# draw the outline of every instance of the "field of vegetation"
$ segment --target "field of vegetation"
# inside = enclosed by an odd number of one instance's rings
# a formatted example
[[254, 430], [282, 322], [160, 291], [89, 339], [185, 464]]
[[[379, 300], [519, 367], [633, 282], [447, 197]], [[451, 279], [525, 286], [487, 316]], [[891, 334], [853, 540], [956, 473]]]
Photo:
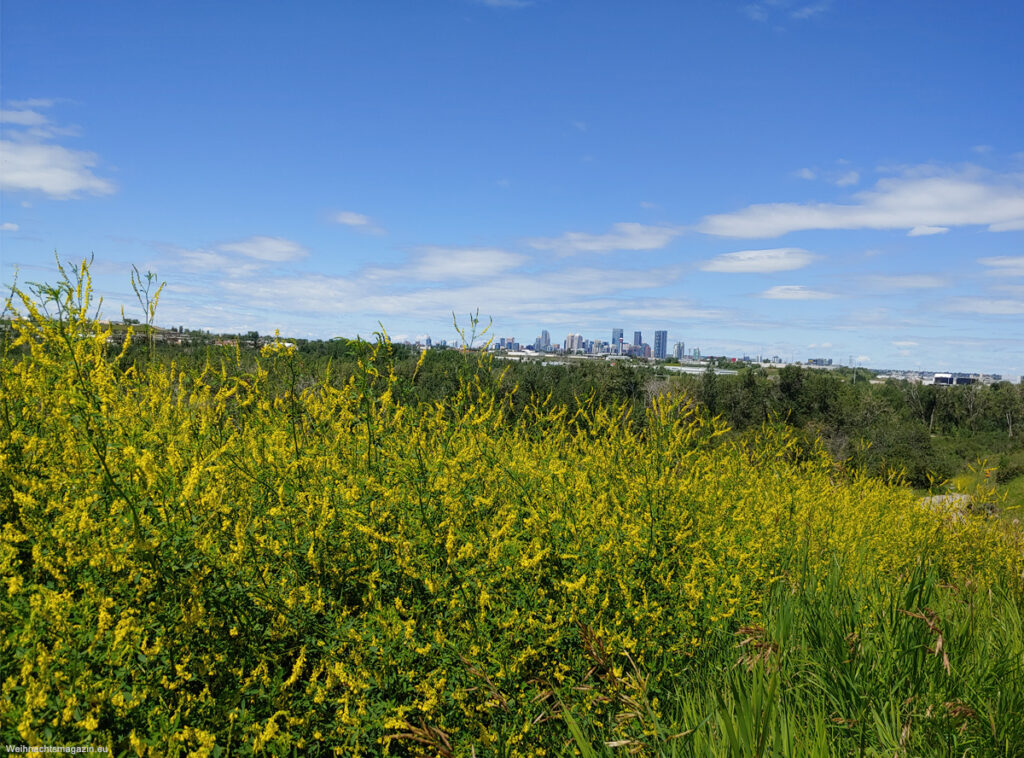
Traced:
[[149, 345], [111, 344], [109, 327], [97, 322], [86, 266], [53, 284], [13, 292], [0, 374], [0, 739], [13, 744], [107, 745], [114, 755], [677, 755], [682, 756], [1021, 755], [1024, 736], [1024, 535], [1018, 522], [926, 506], [898, 474], [884, 477], [835, 455], [828, 442], [769, 413], [732, 431], [692, 391], [648, 393], [629, 385], [622, 401], [591, 390], [561, 399], [472, 351], [448, 351], [440, 371], [388, 342], [347, 343], [345, 368], [277, 341], [256, 354], [238, 349], [167, 357]]

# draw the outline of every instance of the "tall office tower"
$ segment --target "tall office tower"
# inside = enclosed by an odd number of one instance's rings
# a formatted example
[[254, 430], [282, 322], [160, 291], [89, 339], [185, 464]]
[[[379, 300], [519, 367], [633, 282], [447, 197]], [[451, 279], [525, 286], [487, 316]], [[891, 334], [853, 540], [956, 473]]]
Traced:
[[633, 345], [638, 347], [643, 344], [642, 337], [642, 331], [634, 331]]
[[667, 356], [667, 330], [655, 330], [654, 353], [654, 359], [665, 359]]
[[612, 328], [612, 337], [611, 341], [613, 353], [621, 353], [621, 348], [623, 336], [623, 328]]
[[545, 329], [541, 333], [541, 347], [546, 350], [550, 348], [551, 344], [549, 331]]
[[678, 360], [682, 360], [685, 355], [685, 342], [677, 342], [674, 349], [674, 357]]

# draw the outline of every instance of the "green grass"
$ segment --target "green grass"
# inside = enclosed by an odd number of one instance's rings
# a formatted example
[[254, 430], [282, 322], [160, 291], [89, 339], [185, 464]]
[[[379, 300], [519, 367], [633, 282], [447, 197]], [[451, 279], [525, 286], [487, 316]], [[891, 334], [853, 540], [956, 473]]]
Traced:
[[899, 586], [872, 583], [849, 589], [838, 565], [829, 577], [792, 588], [777, 586], [763, 624], [742, 628], [731, 642], [723, 640], [716, 658], [695, 669], [666, 692], [650, 692], [641, 677], [622, 677], [616, 723], [632, 725], [630, 739], [605, 740], [601, 724], [585, 729], [580, 718], [567, 718], [568, 736], [581, 755], [616, 755], [621, 748], [659, 756], [747, 756], [952, 755], [1019, 756], [1024, 745], [1024, 637], [1020, 594], [1008, 590], [991, 592], [942, 584], [926, 569], [919, 569]]
[[1004, 518], [1011, 520], [1016, 519], [1024, 520], [1024, 475], [1020, 475], [999, 487], [1000, 492], [1005, 498], [999, 510], [999, 514]]

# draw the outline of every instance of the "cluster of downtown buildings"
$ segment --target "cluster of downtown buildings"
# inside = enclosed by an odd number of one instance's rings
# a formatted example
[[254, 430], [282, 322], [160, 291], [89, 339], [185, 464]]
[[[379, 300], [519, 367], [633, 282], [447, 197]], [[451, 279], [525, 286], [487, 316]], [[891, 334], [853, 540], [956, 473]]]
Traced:
[[[610, 340], [588, 339], [581, 334], [569, 333], [562, 344], [552, 343], [549, 330], [543, 330], [532, 344], [521, 344], [513, 337], [503, 337], [495, 340], [492, 344], [492, 349], [500, 351], [532, 351], [540, 353], [561, 353], [591, 355], [618, 355], [659, 360], [668, 358], [668, 330], [655, 330], [653, 347], [644, 342], [641, 331], [634, 331], [632, 342], [626, 342], [623, 328], [612, 328]], [[685, 354], [685, 344], [677, 341], [672, 356], [680, 360]]]

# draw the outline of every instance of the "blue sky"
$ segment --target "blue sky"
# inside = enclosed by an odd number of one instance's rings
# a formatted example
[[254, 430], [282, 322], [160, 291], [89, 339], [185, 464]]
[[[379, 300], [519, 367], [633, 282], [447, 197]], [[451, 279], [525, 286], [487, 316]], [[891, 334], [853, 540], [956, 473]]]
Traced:
[[395, 338], [452, 338], [451, 313], [492, 316], [496, 334], [531, 341], [545, 327], [559, 343], [570, 332], [607, 340], [611, 328], [669, 331], [669, 340], [715, 354], [777, 354], [792, 361], [822, 356], [879, 367], [1024, 373], [1024, 6], [1017, 2], [677, 1], [537, 0], [416, 0], [377, 2], [0, 2], [3, 146], [0, 179], [0, 277], [6, 282], [52, 278], [54, 252], [72, 261], [95, 253], [95, 280], [111, 316], [132, 303], [127, 273], [133, 263], [168, 282], [156, 321], [218, 331], [274, 330], [297, 336], [369, 335], [381, 322]]

